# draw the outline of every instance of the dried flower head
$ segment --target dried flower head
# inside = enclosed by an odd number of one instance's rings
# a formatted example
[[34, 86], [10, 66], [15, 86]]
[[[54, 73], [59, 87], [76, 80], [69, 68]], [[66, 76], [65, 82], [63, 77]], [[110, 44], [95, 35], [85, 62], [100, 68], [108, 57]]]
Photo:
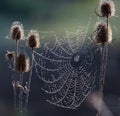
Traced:
[[14, 22], [11, 27], [10, 33], [10, 37], [14, 40], [19, 40], [24, 38], [24, 32], [23, 25], [19, 22]]
[[98, 23], [96, 27], [95, 31], [93, 35], [93, 41], [94, 39], [95, 43], [99, 43], [104, 45], [106, 43], [111, 43], [112, 39], [112, 31], [110, 26], [109, 24], [107, 28], [107, 23], [101, 22], [103, 23]]
[[15, 57], [15, 52], [13, 51], [7, 51], [7, 53], [5, 55], [6, 58], [10, 60], [14, 59]]
[[33, 31], [32, 29], [28, 35], [27, 40], [27, 44], [30, 48], [34, 49], [32, 48], [39, 48], [40, 44], [40, 39], [38, 31], [34, 30]]
[[101, 0], [100, 5], [100, 9], [102, 16], [103, 17], [107, 17], [107, 18], [111, 16], [114, 16], [115, 14], [115, 6], [113, 1], [111, 0]]
[[20, 53], [17, 57], [16, 61], [15, 62], [15, 67], [16, 71], [20, 72], [21, 73], [28, 72], [30, 68], [30, 62], [29, 58], [26, 58], [25, 54]]

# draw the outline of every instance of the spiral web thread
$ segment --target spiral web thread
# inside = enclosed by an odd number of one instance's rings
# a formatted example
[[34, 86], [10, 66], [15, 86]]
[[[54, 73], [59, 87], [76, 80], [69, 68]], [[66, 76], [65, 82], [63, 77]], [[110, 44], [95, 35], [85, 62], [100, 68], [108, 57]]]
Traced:
[[43, 81], [42, 89], [44, 91], [51, 96], [50, 97], [47, 101], [52, 104], [65, 108], [75, 109], [76, 108], [80, 106], [80, 105], [90, 93], [94, 90], [96, 86], [96, 82], [99, 78], [100, 68], [100, 57], [101, 51], [94, 43], [90, 41], [85, 42], [85, 40], [87, 33], [88, 28], [87, 27], [83, 28], [79, 28], [76, 32], [71, 32], [67, 31], [65, 36], [61, 37], [54, 35], [55, 39], [54, 45], [51, 45], [51, 43], [47, 44], [45, 42], [43, 49], [38, 52], [34, 51], [35, 60], [34, 58], [36, 72], [38, 77]]

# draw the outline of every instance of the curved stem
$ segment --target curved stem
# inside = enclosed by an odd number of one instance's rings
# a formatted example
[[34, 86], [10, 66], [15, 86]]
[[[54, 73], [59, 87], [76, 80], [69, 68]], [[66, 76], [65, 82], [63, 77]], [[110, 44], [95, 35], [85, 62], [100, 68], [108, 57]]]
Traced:
[[97, 13], [97, 7], [95, 10], [95, 14], [99, 17], [103, 17], [103, 16]]

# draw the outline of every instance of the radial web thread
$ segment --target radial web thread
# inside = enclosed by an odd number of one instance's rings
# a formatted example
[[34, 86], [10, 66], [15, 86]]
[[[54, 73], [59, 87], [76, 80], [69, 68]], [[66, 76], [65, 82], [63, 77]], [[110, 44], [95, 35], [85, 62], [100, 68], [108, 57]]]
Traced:
[[44, 43], [44, 46], [40, 52], [38, 52], [34, 51], [35, 60], [34, 58], [35, 67], [37, 75], [42, 81], [43, 85], [41, 89], [51, 96], [49, 98], [47, 101], [52, 104], [65, 108], [75, 109], [76, 108], [80, 106], [80, 105], [93, 90], [95, 90], [97, 84], [97, 80], [99, 80], [100, 70], [100, 59], [101, 49], [88, 39], [85, 39], [87, 34], [87, 29], [86, 27], [84, 28], [80, 28], [75, 32], [71, 32], [67, 31], [65, 35], [65, 36], [60, 37], [56, 35], [54, 35], [55, 39], [54, 45]]

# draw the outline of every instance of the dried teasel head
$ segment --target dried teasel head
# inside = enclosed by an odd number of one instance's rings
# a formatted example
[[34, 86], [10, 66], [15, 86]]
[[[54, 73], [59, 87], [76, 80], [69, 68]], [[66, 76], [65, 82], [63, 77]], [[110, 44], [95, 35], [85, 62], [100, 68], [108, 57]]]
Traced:
[[40, 39], [38, 31], [34, 30], [31, 30], [29, 34], [28, 35], [27, 40], [27, 44], [30, 48], [34, 49], [35, 48], [39, 48], [40, 44]]
[[93, 41], [94, 39], [95, 43], [105, 45], [106, 43], [110, 44], [112, 41], [112, 31], [110, 26], [109, 24], [107, 28], [107, 23], [103, 22], [101, 22], [97, 24], [95, 31], [93, 34]]
[[13, 51], [7, 51], [6, 55], [5, 53], [5, 58], [11, 60], [15, 58], [15, 52]]
[[19, 22], [14, 22], [11, 27], [10, 34], [11, 39], [16, 40], [16, 41], [24, 38], [24, 30], [23, 25]]
[[26, 57], [25, 54], [20, 53], [17, 57], [15, 63], [15, 67], [16, 71], [21, 73], [28, 72], [30, 68], [30, 62], [29, 58]]
[[111, 0], [100, 0], [100, 9], [102, 16], [103, 17], [107, 17], [107, 18], [111, 16], [114, 16], [115, 14], [115, 6], [113, 1]]

